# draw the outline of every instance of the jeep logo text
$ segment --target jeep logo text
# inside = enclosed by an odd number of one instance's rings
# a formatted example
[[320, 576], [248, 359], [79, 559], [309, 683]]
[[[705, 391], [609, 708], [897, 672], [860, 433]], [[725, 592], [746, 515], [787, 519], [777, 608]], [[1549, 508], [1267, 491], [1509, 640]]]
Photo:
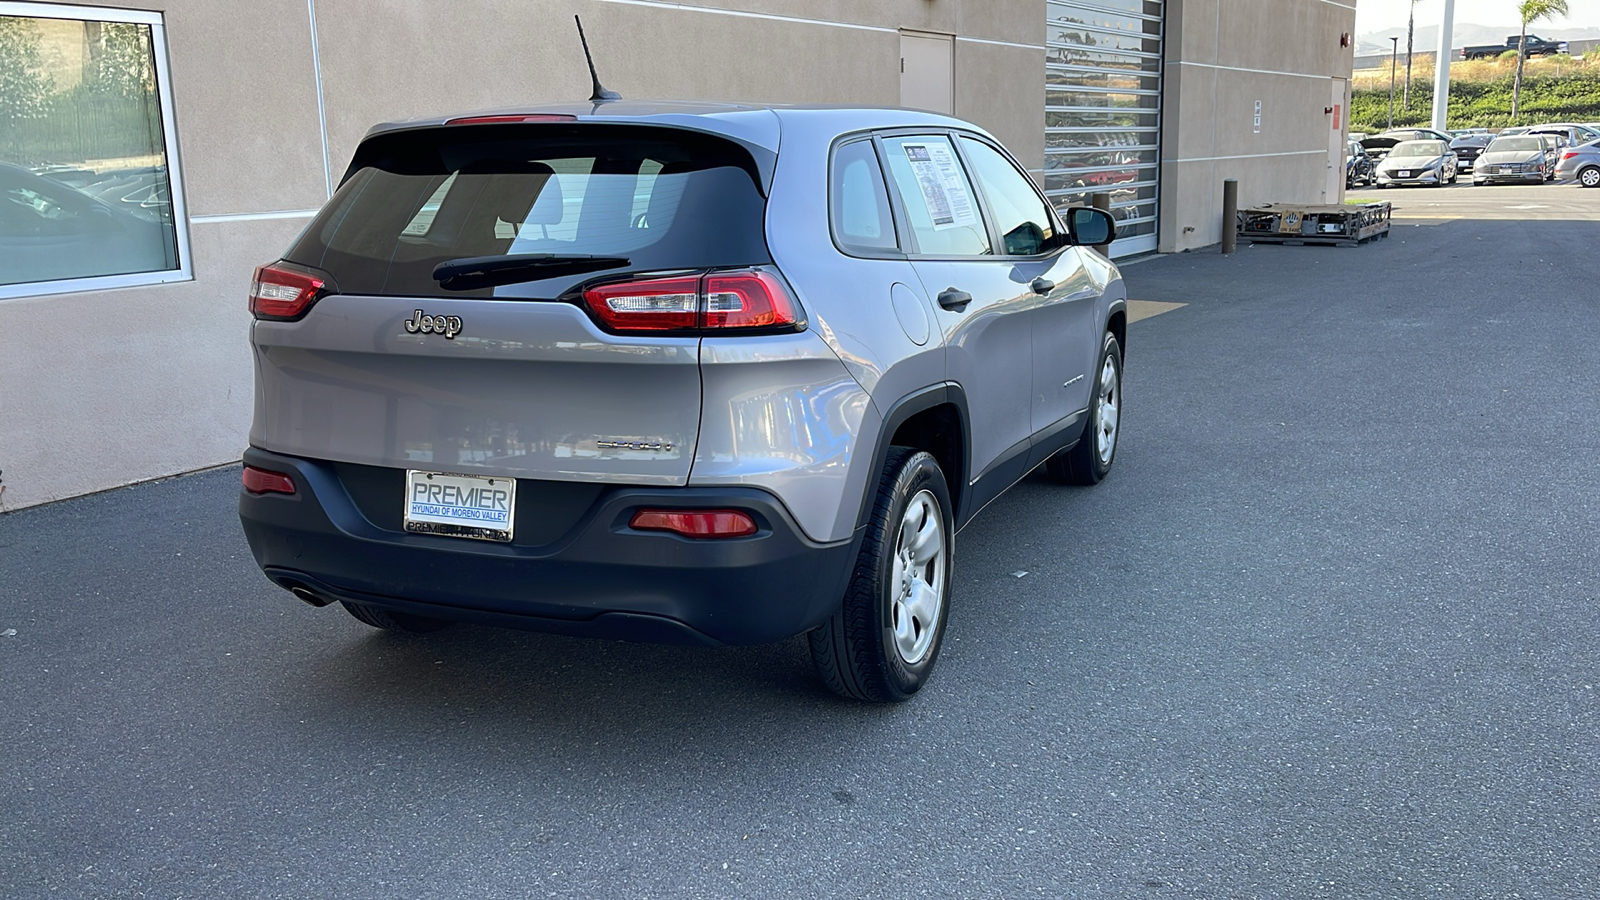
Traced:
[[462, 319], [458, 316], [434, 316], [424, 314], [422, 310], [416, 309], [412, 318], [405, 321], [404, 325], [406, 332], [414, 334], [426, 334], [430, 333], [441, 334], [447, 339], [452, 339], [461, 332], [463, 325]]

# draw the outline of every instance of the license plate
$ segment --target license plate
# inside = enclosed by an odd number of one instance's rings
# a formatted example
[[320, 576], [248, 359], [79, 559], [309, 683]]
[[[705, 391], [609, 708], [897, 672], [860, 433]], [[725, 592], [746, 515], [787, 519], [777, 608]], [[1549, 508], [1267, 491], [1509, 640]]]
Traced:
[[404, 528], [407, 532], [450, 536], [509, 543], [512, 535], [516, 480], [512, 478], [488, 477], [407, 470]]
[[1410, 177], [1411, 173], [1409, 170], [1400, 170], [1396, 173], [1398, 177], [1405, 178]]

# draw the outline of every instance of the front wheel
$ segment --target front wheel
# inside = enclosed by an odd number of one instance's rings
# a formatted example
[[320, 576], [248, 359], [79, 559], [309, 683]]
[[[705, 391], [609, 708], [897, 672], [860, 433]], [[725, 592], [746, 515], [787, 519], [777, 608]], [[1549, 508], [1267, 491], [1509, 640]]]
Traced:
[[839, 611], [809, 634], [810, 650], [819, 675], [833, 691], [848, 698], [874, 702], [893, 702], [907, 700], [928, 681], [940, 649], [947, 616], [953, 561], [953, 513], [944, 473], [930, 454], [907, 447], [892, 447], [886, 461], [856, 564]]
[[1109, 473], [1114, 460], [1120, 428], [1122, 357], [1119, 343], [1112, 333], [1106, 332], [1097, 368], [1097, 376], [1084, 429], [1077, 444], [1050, 457], [1045, 464], [1047, 474], [1056, 481], [1077, 485], [1094, 485]]

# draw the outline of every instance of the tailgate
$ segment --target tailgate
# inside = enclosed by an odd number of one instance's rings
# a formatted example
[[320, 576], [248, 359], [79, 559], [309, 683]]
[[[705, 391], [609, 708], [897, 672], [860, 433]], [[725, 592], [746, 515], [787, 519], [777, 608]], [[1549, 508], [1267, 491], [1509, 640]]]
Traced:
[[[633, 338], [604, 334], [573, 304], [334, 296], [323, 299], [299, 322], [257, 321], [253, 330], [258, 389], [251, 443], [264, 449], [304, 457], [388, 466], [554, 480], [588, 480], [678, 486], [687, 482], [698, 427], [700, 395], [697, 337]], [[406, 330], [419, 309], [427, 316], [459, 317], [461, 331], [452, 338]]]

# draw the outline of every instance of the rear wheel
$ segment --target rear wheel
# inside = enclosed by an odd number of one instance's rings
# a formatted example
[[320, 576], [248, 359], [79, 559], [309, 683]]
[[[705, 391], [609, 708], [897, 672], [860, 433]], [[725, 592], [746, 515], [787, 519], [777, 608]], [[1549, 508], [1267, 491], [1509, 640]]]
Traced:
[[1590, 166], [1581, 170], [1577, 176], [1577, 180], [1582, 186], [1587, 188], [1600, 187], [1600, 167], [1594, 166]]
[[1095, 485], [1108, 474], [1114, 460], [1120, 427], [1122, 357], [1119, 343], [1114, 335], [1107, 331], [1104, 339], [1097, 369], [1097, 377], [1084, 430], [1077, 444], [1050, 457], [1045, 464], [1047, 475], [1066, 484]]
[[947, 615], [953, 559], [953, 518], [947, 483], [932, 455], [906, 447], [893, 447], [887, 458], [853, 573], [840, 608], [829, 621], [808, 634], [813, 660], [824, 683], [841, 696], [872, 702], [890, 702], [906, 700], [927, 682], [940, 649]]
[[392, 631], [416, 634], [434, 632], [454, 624], [447, 620], [398, 612], [378, 607], [341, 600], [341, 604], [351, 616], [370, 626]]

